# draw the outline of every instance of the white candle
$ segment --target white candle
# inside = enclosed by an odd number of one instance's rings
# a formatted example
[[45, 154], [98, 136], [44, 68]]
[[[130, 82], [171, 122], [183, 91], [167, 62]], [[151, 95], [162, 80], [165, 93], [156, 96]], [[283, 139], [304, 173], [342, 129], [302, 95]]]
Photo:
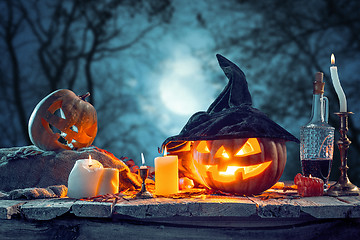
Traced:
[[145, 166], [145, 160], [144, 155], [145, 154], [141, 153], [142, 165], [143, 166]]
[[347, 103], [345, 94], [340, 84], [340, 83], [337, 70], [337, 66], [333, 65], [335, 64], [335, 58], [333, 53], [331, 56], [331, 62], [332, 66], [330, 67], [330, 71], [333, 84], [334, 87], [339, 99], [340, 105], [340, 112], [347, 112]]
[[68, 197], [80, 199], [81, 198], [86, 198], [96, 196], [98, 192], [99, 182], [101, 178], [103, 173], [103, 169], [104, 169], [102, 164], [96, 160], [91, 159], [91, 156], [89, 156], [89, 159], [83, 159], [77, 160], [74, 166], [69, 175], [68, 182]]
[[141, 153], [142, 165], [141, 167], [140, 165], [140, 169], [146, 169], [147, 167], [145, 165], [145, 160], [144, 155], [145, 154]]
[[167, 156], [166, 153], [166, 148], [165, 150], [165, 154], [163, 157], [159, 157], [155, 158], [155, 194], [158, 195], [168, 195], [178, 193], [179, 189], [178, 166], [178, 158], [176, 155], [172, 156]]
[[98, 193], [95, 195], [113, 194], [118, 193], [119, 187], [119, 170], [115, 168], [105, 168], [104, 167], [103, 172], [101, 179], [99, 180], [99, 184]]

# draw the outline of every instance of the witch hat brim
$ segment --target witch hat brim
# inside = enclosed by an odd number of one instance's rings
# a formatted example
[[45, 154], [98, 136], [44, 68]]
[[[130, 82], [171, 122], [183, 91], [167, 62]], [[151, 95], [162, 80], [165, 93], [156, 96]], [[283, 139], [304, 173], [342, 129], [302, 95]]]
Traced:
[[243, 138], [270, 138], [281, 139], [287, 141], [293, 141], [299, 143], [299, 140], [260, 111], [252, 107], [252, 100], [248, 88], [247, 82], [244, 74], [239, 67], [221, 55], [216, 54], [220, 66], [229, 80], [228, 84], [220, 94], [210, 106], [206, 112], [198, 112], [191, 116], [179, 135], [170, 137], [163, 142], [162, 147], [163, 149], [166, 145], [169, 150], [185, 141], [212, 140], [222, 139]]

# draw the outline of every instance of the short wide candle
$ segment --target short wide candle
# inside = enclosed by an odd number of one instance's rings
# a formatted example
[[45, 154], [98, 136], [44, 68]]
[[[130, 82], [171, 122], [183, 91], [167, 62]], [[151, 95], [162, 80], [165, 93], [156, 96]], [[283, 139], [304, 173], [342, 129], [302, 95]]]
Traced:
[[179, 189], [178, 166], [178, 157], [176, 156], [168, 155], [170, 156], [159, 157], [155, 158], [155, 194], [158, 195], [168, 195], [178, 193]]
[[119, 192], [119, 170], [115, 168], [105, 168], [104, 167], [102, 176], [99, 182], [99, 190], [97, 194], [98, 195], [110, 194], [114, 194]]
[[96, 160], [94, 160], [90, 159], [83, 159], [77, 160], [72, 170], [69, 175], [68, 182], [68, 193], [67, 195], [71, 198], [85, 198], [92, 197], [97, 195], [98, 191], [99, 182], [102, 176], [104, 168], [102, 164]]
[[102, 164], [98, 161], [94, 160], [89, 157], [89, 159], [81, 159], [76, 161], [74, 166], [69, 175], [68, 180], [68, 197], [77, 199], [93, 197], [99, 195], [110, 194], [114, 194], [118, 192], [119, 182], [119, 170], [114, 168], [104, 168]]

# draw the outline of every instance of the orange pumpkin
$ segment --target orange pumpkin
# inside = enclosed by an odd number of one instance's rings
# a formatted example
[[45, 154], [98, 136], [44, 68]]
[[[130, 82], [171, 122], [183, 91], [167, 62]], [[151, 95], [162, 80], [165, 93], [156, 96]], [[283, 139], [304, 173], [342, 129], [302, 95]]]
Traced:
[[192, 150], [192, 154], [195, 168], [202, 179], [208, 187], [226, 192], [248, 195], [259, 193], [269, 188], [278, 181], [282, 174], [286, 163], [286, 150], [285, 141], [276, 139], [260, 138], [253, 138], [245, 139], [240, 138], [238, 139], [230, 139], [202, 141], [195, 141]]
[[95, 108], [89, 103], [84, 100], [89, 94], [82, 96], [78, 96], [72, 91], [65, 89], [61, 89], [50, 94], [38, 103], [33, 111], [29, 120], [28, 130], [30, 138], [33, 144], [44, 150], [78, 149], [91, 145], [94, 140], [97, 133], [97, 114]]

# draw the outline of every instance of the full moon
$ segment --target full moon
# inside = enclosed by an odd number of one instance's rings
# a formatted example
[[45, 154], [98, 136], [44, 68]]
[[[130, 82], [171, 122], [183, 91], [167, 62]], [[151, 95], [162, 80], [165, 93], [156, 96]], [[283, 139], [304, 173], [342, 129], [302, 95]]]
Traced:
[[189, 56], [185, 57], [172, 59], [165, 62], [160, 81], [160, 96], [163, 103], [169, 110], [179, 115], [191, 115], [196, 112], [206, 110], [212, 101], [212, 94], [213, 90], [209, 83], [205, 78], [200, 64], [194, 57]]

